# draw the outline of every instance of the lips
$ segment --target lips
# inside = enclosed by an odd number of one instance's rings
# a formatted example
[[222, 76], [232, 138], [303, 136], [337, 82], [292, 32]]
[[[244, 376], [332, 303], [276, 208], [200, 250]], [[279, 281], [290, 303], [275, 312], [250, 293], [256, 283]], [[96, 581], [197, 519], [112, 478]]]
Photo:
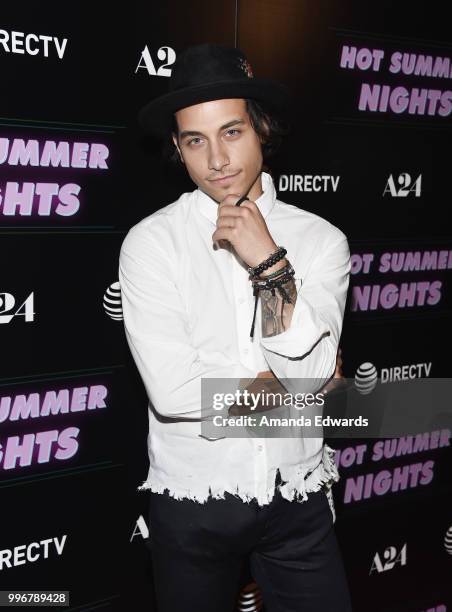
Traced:
[[229, 175], [225, 177], [221, 177], [217, 179], [211, 179], [211, 182], [222, 183], [227, 181], [233, 178], [239, 174], [239, 172], [236, 173], [232, 175]]

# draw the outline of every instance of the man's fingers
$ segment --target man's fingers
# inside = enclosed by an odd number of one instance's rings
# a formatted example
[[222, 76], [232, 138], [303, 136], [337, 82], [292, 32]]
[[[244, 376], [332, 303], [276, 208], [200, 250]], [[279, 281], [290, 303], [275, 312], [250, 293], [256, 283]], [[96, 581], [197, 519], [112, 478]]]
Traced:
[[218, 239], [220, 240], [216, 241], [218, 248], [223, 248], [228, 249], [229, 243], [229, 241], [224, 239]]
[[217, 216], [217, 221], [220, 219], [231, 218], [245, 220], [249, 219], [251, 217], [251, 213], [249, 210], [242, 207], [238, 207], [227, 205], [219, 209]]
[[243, 216], [243, 211], [238, 207], [233, 206], [229, 205], [225, 205], [220, 209], [219, 207], [218, 212], [217, 219], [229, 216], [231, 217], [235, 217], [237, 218]]
[[241, 195], [242, 194], [228, 194], [222, 201], [221, 199], [220, 205], [225, 203], [227, 204], [231, 204], [235, 205], [238, 200], [240, 199]]
[[[234, 207], [239, 208], [240, 208], [245, 204], [252, 202], [252, 201], [245, 196], [242, 196], [238, 194], [229, 194], [219, 203], [219, 207], [226, 205], [236, 206]], [[237, 206], [237, 202], [241, 202], [240, 206]]]
[[244, 201], [248, 200], [247, 196], [242, 196], [235, 204], [236, 206], [240, 206]]
[[257, 374], [257, 377], [260, 378], [275, 378], [275, 377], [272, 371], [268, 370], [266, 371], [262, 371]]
[[236, 224], [236, 219], [229, 215], [225, 215], [227, 216], [218, 217], [216, 222], [217, 228], [234, 228]]
[[224, 239], [230, 242], [231, 234], [231, 232], [230, 234], [232, 228], [227, 227], [225, 228], [217, 228], [213, 234], [212, 233], [212, 238], [213, 242], [218, 242]]

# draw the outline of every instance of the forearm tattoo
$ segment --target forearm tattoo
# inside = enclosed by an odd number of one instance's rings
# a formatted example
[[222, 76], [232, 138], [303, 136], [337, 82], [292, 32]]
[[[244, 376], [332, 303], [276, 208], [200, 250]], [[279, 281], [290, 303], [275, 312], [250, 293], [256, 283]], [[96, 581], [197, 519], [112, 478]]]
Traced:
[[274, 297], [270, 290], [260, 290], [262, 322], [262, 337], [268, 337], [276, 335], [284, 331], [290, 327], [293, 312], [297, 297], [297, 291], [295, 281], [293, 277], [289, 282], [283, 285], [291, 300], [291, 303], [283, 302], [282, 296], [276, 288]]

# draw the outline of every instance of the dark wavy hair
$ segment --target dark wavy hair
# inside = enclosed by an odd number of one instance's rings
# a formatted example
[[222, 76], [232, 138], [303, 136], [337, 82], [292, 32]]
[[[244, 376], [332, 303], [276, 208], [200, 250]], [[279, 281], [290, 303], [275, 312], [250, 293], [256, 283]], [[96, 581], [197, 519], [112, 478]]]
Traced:
[[[253, 99], [245, 98], [246, 108], [252, 127], [261, 140], [262, 144], [262, 153], [264, 161], [271, 157], [278, 149], [283, 139], [290, 132], [290, 127], [287, 121], [283, 118], [267, 111], [262, 104]], [[170, 134], [164, 139], [162, 153], [164, 158], [171, 163], [176, 165], [183, 166], [181, 159], [172, 139], [172, 133], [178, 135], [179, 131], [175, 115], [173, 113]]]

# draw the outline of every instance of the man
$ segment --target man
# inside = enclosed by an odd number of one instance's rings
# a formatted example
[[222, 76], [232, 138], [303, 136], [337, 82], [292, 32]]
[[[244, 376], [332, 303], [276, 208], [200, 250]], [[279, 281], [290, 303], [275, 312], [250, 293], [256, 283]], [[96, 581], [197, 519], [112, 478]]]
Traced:
[[[346, 236], [323, 218], [277, 200], [271, 176], [262, 170], [264, 156], [282, 133], [275, 116], [287, 109], [287, 92], [282, 85], [254, 77], [249, 63], [240, 50], [209, 44], [190, 47], [178, 57], [173, 69], [169, 93], [147, 104], [139, 113], [140, 124], [148, 131], [162, 136], [171, 132], [174, 151], [198, 188], [141, 220], [127, 233], [120, 252], [119, 275], [127, 340], [149, 396], [149, 474], [139, 489], [150, 492], [149, 524], [155, 587], [159, 612], [231, 612], [235, 609], [241, 567], [249, 555], [251, 571], [262, 593], [266, 611], [341, 612], [351, 610], [344, 571], [333, 528], [335, 519], [330, 487], [338, 479], [333, 450], [325, 445], [322, 437], [241, 437], [208, 435], [202, 425], [213, 415], [211, 396], [201, 393], [201, 382], [211, 378], [222, 390], [257, 389], [262, 381], [283, 389], [289, 380], [304, 381], [312, 392], [322, 389], [334, 373], [351, 266]], [[237, 414], [241, 406], [234, 405], [228, 414]]]

